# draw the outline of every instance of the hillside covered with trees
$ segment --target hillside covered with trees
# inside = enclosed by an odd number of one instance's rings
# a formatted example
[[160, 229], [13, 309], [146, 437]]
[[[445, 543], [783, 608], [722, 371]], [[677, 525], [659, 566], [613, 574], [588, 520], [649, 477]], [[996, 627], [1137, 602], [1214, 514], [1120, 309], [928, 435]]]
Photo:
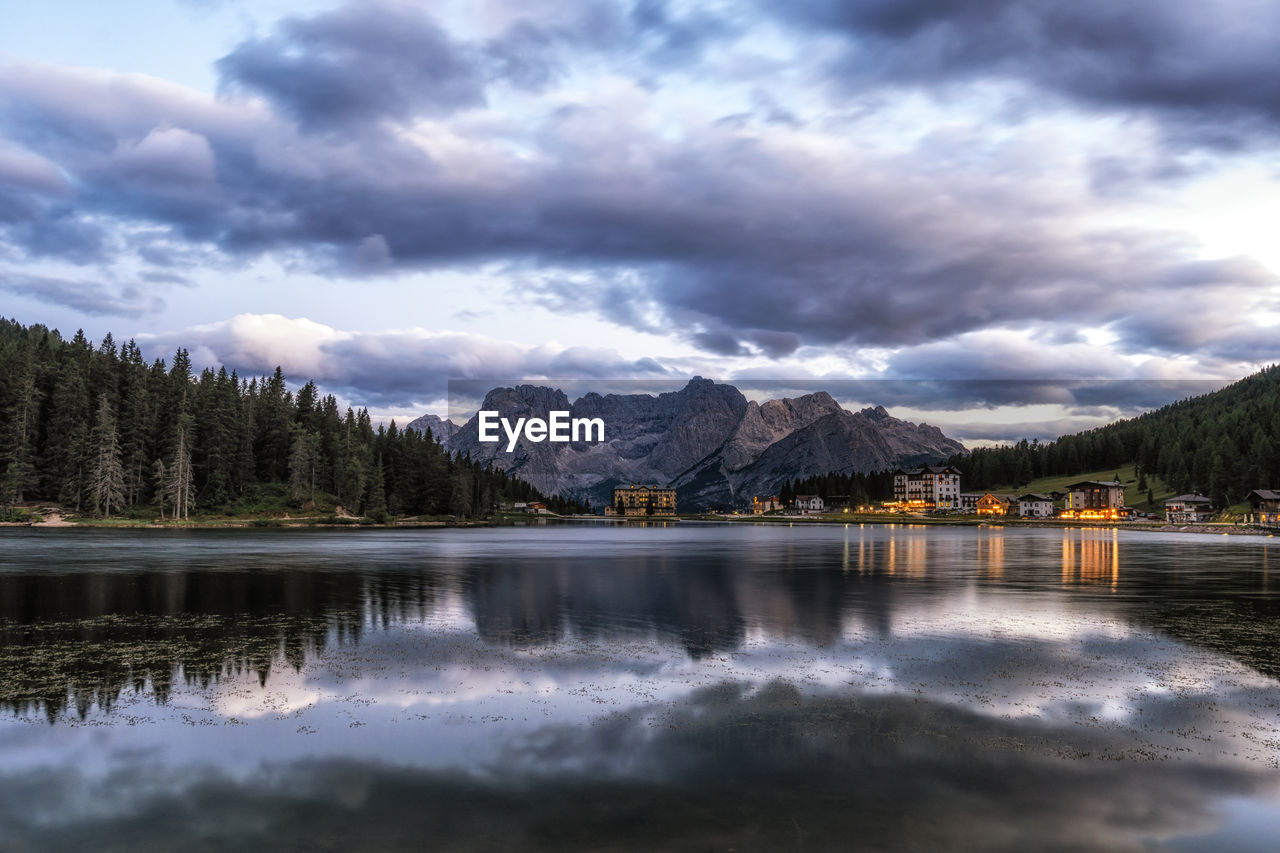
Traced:
[[[110, 334], [96, 347], [79, 332], [70, 340], [45, 327], [0, 319], [0, 509], [31, 501], [54, 501], [83, 512], [105, 517], [123, 512], [186, 519], [196, 510], [252, 512], [273, 497], [299, 507], [321, 499], [340, 505], [353, 514], [378, 520], [423, 514], [484, 517], [501, 501], [547, 500], [527, 483], [444, 450], [433, 435], [390, 425], [375, 427], [366, 409], [341, 411], [333, 395], [321, 396], [313, 382], [291, 392], [279, 368], [270, 376], [244, 378], [223, 369], [194, 373], [188, 352], [180, 348], [168, 364], [161, 358], [147, 364], [134, 341], [118, 347]], [[583, 508], [551, 497], [547, 502], [554, 511], [576, 511]]]
[[962, 468], [964, 489], [974, 491], [1001, 485], [1022, 485], [1041, 477], [1080, 474], [1134, 463], [1138, 477], [1157, 476], [1177, 493], [1196, 492], [1210, 497], [1216, 506], [1225, 507], [1242, 501], [1252, 489], [1280, 487], [1280, 454], [1273, 438], [1280, 435], [1280, 366], [1272, 366], [1215, 392], [1179, 401], [1143, 415], [1044, 443], [1023, 441], [1012, 446], [976, 449], [964, 456], [954, 456], [947, 462]]

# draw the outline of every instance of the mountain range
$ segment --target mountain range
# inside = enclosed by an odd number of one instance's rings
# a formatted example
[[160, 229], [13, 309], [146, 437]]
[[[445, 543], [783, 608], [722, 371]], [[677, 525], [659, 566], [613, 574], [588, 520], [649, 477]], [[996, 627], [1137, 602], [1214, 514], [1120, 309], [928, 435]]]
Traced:
[[680, 509], [741, 506], [755, 495], [775, 494], [786, 480], [819, 474], [865, 472], [943, 460], [966, 449], [936, 427], [895, 419], [882, 406], [850, 412], [825, 392], [761, 402], [749, 401], [736, 387], [695, 376], [682, 390], [658, 394], [586, 394], [571, 402], [561, 390], [533, 385], [496, 388], [487, 393], [480, 409], [499, 411], [504, 418], [546, 417], [551, 410], [570, 411], [572, 417], [603, 418], [607, 439], [601, 443], [533, 443], [522, 437], [512, 453], [505, 452], [505, 443], [480, 443], [477, 416], [462, 425], [427, 414], [408, 425], [417, 430], [429, 429], [451, 451], [468, 453], [473, 460], [490, 463], [526, 480], [541, 490], [602, 505], [610, 501], [614, 486], [633, 483], [675, 487]]

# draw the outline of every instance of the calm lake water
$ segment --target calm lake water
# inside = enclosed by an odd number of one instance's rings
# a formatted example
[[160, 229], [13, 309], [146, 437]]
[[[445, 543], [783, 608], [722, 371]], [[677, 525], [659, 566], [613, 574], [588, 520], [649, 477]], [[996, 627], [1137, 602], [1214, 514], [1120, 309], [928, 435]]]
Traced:
[[659, 527], [562, 526], [416, 531], [178, 531], [0, 530], [0, 850], [421, 849], [870, 850], [1276, 850], [1280, 835], [1280, 539], [1041, 529], [683, 524]]

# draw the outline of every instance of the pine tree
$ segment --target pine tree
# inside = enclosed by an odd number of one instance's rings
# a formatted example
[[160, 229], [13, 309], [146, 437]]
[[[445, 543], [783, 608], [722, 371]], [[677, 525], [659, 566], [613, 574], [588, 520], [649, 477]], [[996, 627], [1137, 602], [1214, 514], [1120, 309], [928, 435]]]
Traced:
[[189, 519], [189, 511], [194, 498], [194, 479], [191, 455], [187, 440], [187, 430], [185, 424], [179, 424], [172, 460], [167, 472], [167, 479], [165, 484], [164, 493], [173, 509], [173, 519]]
[[126, 504], [132, 505], [142, 501], [147, 484], [147, 463], [151, 456], [151, 432], [150, 405], [147, 381], [147, 369], [136, 343], [131, 340], [122, 348], [120, 368], [120, 411], [118, 423], [126, 476]]
[[41, 452], [47, 460], [45, 492], [63, 503], [73, 503], [78, 511], [81, 506], [85, 488], [85, 459], [89, 433], [88, 395], [83, 370], [78, 362], [72, 360], [63, 369], [55, 387], [44, 447]]
[[152, 474], [152, 479], [159, 510], [159, 518], [164, 521], [165, 515], [165, 497], [168, 486], [168, 479], [167, 470], [162, 460], [157, 459], [153, 467]]
[[301, 502], [304, 498], [314, 501], [315, 496], [317, 456], [316, 437], [302, 428], [296, 429], [289, 462], [290, 478], [290, 486], [294, 500]]
[[452, 487], [450, 507], [451, 514], [462, 517], [471, 515], [473, 496], [469, 462], [460, 462], [456, 467]]
[[95, 514], [108, 519], [113, 510], [121, 510], [125, 505], [125, 481], [121, 449], [119, 444], [115, 416], [106, 393], [102, 393], [100, 397], [91, 443], [93, 450], [90, 472], [89, 487]]
[[40, 392], [36, 386], [33, 366], [27, 361], [20, 370], [17, 380], [17, 398], [9, 413], [9, 421], [5, 445], [8, 449], [0, 499], [5, 503], [22, 503], [28, 490], [37, 486], [36, 457], [35, 444]]
[[383, 523], [388, 519], [385, 483], [382, 459], [380, 455], [372, 466], [368, 479], [367, 488], [363, 504], [363, 515]]

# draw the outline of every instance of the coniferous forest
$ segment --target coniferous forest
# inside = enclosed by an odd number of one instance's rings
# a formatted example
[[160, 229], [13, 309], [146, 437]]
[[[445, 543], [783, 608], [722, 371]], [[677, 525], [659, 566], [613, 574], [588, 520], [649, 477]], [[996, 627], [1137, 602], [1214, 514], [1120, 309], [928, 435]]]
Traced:
[[[1220, 508], [1242, 502], [1252, 489], [1280, 489], [1280, 451], [1271, 437], [1280, 435], [1280, 366], [1272, 366], [1217, 391], [1180, 401], [1140, 416], [1045, 442], [1024, 440], [1012, 445], [977, 449], [952, 456], [945, 463], [963, 470], [962, 485], [966, 491], [1022, 486], [1037, 478], [1083, 474], [1133, 464], [1140, 479], [1155, 475], [1176, 492], [1205, 494]], [[798, 494], [819, 494], [825, 501], [847, 495], [852, 505], [892, 498], [892, 471], [864, 474], [830, 473], [787, 482], [779, 495], [788, 506]]]
[[342, 411], [333, 395], [321, 396], [313, 382], [292, 392], [278, 367], [272, 376], [243, 377], [223, 369], [194, 373], [188, 351], [179, 349], [168, 364], [161, 358], [148, 363], [133, 340], [119, 347], [110, 334], [96, 347], [80, 332], [67, 341], [55, 330], [0, 318], [0, 509], [31, 501], [51, 501], [99, 517], [130, 513], [184, 519], [199, 511], [252, 513], [268, 506], [309, 506], [314, 502], [341, 505], [349, 514], [381, 521], [403, 516], [444, 515], [466, 518], [487, 517], [500, 502], [545, 500], [553, 511], [582, 511], [580, 504], [542, 496], [528, 483], [449, 452], [430, 433], [373, 424], [366, 409]]
[[1280, 436], [1280, 366], [1272, 366], [1210, 394], [1186, 399], [1137, 417], [1043, 443], [1023, 441], [1011, 446], [977, 449], [964, 456], [954, 456], [947, 462], [962, 468], [966, 490], [980, 490], [999, 485], [1022, 485], [1036, 478], [1102, 470], [1134, 462], [1138, 476], [1157, 476], [1176, 492], [1195, 492], [1208, 496], [1216, 506], [1225, 507], [1242, 501], [1251, 490], [1280, 488], [1280, 456], [1273, 437]]
[[784, 506], [791, 506], [798, 495], [818, 495], [829, 505], [834, 501], [847, 501], [848, 506], [855, 506], [891, 499], [893, 495], [893, 471], [887, 470], [868, 473], [831, 473], [793, 480], [783, 484], [778, 495]]

